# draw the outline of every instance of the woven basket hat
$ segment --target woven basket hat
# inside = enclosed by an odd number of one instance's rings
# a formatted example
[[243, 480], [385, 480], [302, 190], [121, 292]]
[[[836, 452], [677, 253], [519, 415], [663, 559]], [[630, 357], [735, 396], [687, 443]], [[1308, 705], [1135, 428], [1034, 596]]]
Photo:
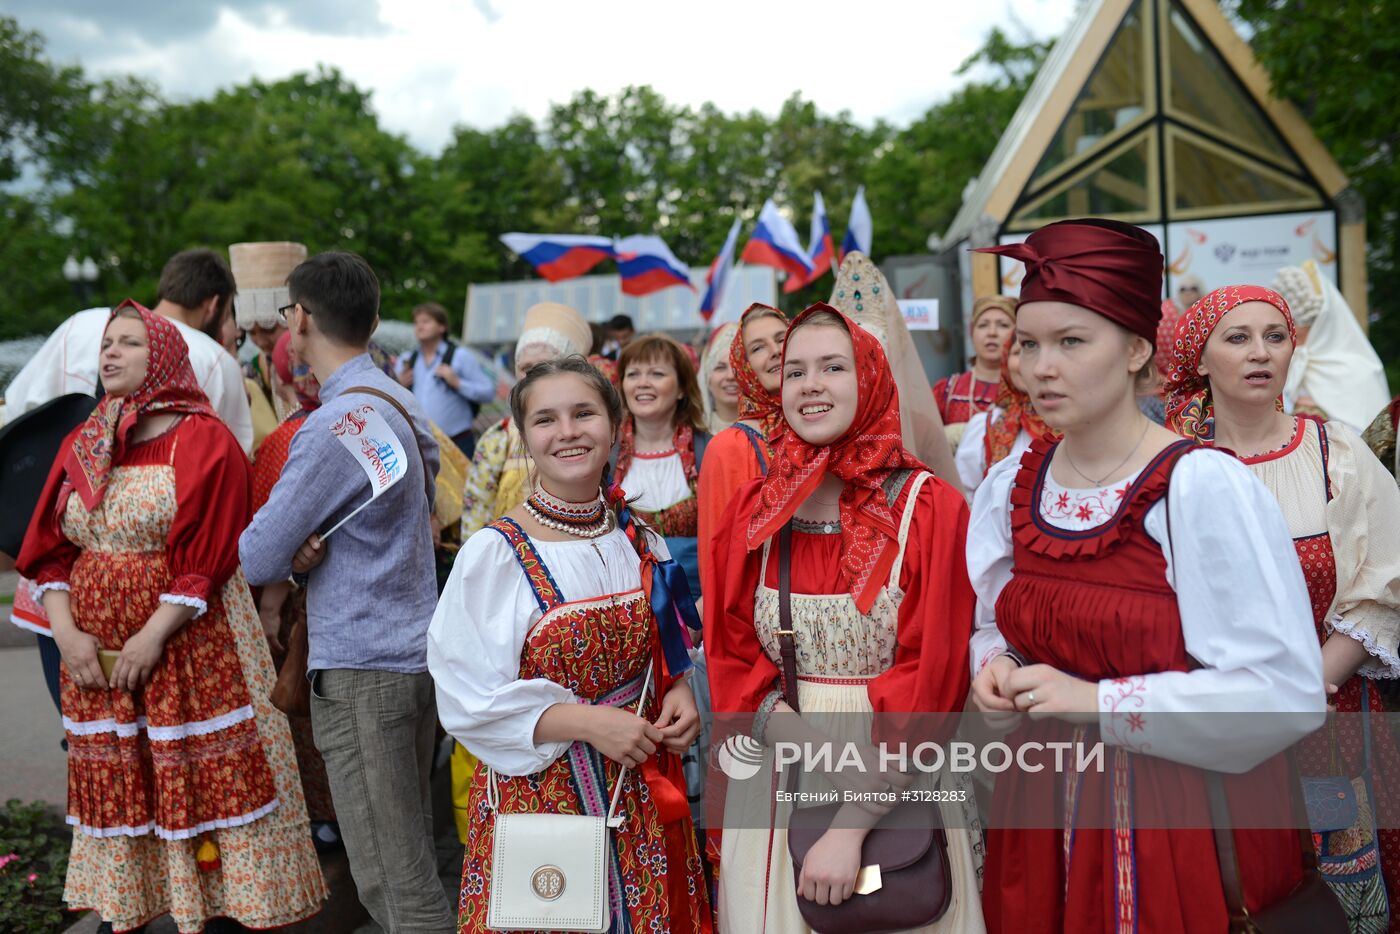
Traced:
[[273, 328], [283, 324], [276, 310], [290, 301], [286, 281], [294, 268], [307, 259], [308, 251], [303, 243], [285, 242], [257, 242], [232, 244], [229, 248], [230, 265], [236, 282], [235, 313], [238, 326], [246, 330], [256, 326]]

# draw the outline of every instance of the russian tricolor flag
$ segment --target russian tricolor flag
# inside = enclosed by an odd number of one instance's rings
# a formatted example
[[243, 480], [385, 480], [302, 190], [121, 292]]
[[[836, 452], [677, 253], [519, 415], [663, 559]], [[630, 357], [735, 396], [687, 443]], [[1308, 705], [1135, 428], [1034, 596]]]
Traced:
[[812, 269], [810, 273], [803, 281], [793, 277], [788, 280], [784, 287], [784, 293], [791, 293], [815, 281], [831, 269], [835, 252], [828, 217], [820, 191], [814, 194], [814, 206], [810, 229], [807, 256]]
[[689, 277], [689, 269], [677, 259], [662, 239], [652, 235], [634, 235], [615, 241], [623, 294], [642, 296], [674, 286], [685, 286], [694, 290]]
[[841, 258], [853, 250], [859, 251], [870, 257], [873, 237], [873, 223], [862, 185], [858, 189], [852, 204], [847, 231], [841, 247]]
[[712, 263], [707, 278], [707, 289], [702, 299], [699, 312], [703, 319], [708, 322], [722, 301], [724, 292], [733, 263], [733, 257], [742, 220], [735, 218], [721, 250]]
[[791, 223], [780, 214], [773, 201], [769, 199], [765, 203], [759, 216], [757, 226], [741, 255], [742, 260], [759, 265], [774, 267], [800, 279], [804, 279], [811, 273], [811, 265]]
[[617, 253], [613, 241], [606, 237], [582, 235], [507, 233], [500, 238], [505, 245], [533, 266], [540, 275], [552, 282], [560, 281], [583, 275], [605, 260], [616, 257]]

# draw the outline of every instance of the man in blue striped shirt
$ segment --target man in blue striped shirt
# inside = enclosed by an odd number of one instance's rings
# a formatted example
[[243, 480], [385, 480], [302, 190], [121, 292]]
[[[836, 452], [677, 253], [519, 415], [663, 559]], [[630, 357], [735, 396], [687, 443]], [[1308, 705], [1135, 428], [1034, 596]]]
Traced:
[[[240, 538], [240, 560], [253, 586], [285, 581], [295, 573], [306, 582], [312, 733], [322, 755], [359, 899], [388, 934], [451, 934], [456, 919], [437, 877], [431, 830], [429, 776], [436, 724], [435, 690], [426, 665], [426, 634], [437, 596], [430, 518], [439, 451], [415, 397], [375, 366], [366, 349], [378, 321], [379, 283], [366, 261], [351, 253], [322, 253], [299, 265], [288, 278], [290, 304], [279, 310], [287, 322], [294, 350], [321, 381], [320, 406], [293, 436], [285, 466], [266, 503]], [[408, 458], [407, 474], [324, 541], [319, 536], [371, 498], [370, 479], [331, 428], [367, 403], [384, 418]]]

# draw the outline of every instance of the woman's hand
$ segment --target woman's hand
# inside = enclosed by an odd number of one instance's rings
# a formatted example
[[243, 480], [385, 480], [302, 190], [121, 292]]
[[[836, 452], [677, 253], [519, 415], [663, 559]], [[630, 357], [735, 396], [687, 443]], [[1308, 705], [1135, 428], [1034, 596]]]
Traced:
[[274, 653], [281, 653], [285, 650], [280, 639], [281, 619], [280, 610], [267, 607], [259, 607], [259, 618], [270, 649]]
[[280, 654], [285, 650], [280, 638], [282, 619], [282, 610], [293, 586], [288, 582], [281, 582], [263, 587], [259, 602], [258, 611], [264, 634], [273, 653]]
[[110, 686], [134, 693], [148, 683], [155, 668], [160, 662], [166, 637], [160, 629], [149, 624], [126, 640], [113, 671]]
[[827, 830], [809, 850], [804, 860], [797, 886], [798, 895], [818, 904], [835, 906], [852, 897], [861, 865], [861, 847], [868, 831], [863, 829], [834, 827]]
[[663, 698], [659, 716], [654, 725], [661, 733], [663, 746], [678, 754], [683, 753], [694, 741], [700, 730], [700, 718], [692, 690], [686, 680], [678, 680]]
[[1013, 701], [1014, 694], [1009, 687], [1009, 680], [1019, 667], [1009, 655], [1003, 655], [992, 659], [977, 675], [972, 682], [972, 698], [975, 709], [985, 715], [981, 719], [987, 729], [995, 733], [1006, 733], [1019, 725], [1021, 718]]
[[54, 640], [72, 679], [79, 688], [93, 690], [108, 688], [108, 683], [102, 671], [98, 655], [99, 643], [96, 637], [81, 630], [71, 623], [63, 629], [55, 627], [53, 631]]
[[628, 710], [604, 706], [583, 708], [588, 714], [587, 735], [583, 738], [606, 757], [628, 768], [636, 767], [657, 750], [657, 744], [664, 740], [663, 733], [654, 725]]
[[1034, 718], [1053, 716], [1072, 722], [1083, 722], [1098, 718], [1098, 684], [1073, 677], [1049, 665], [1037, 664], [1016, 669], [1007, 676], [1002, 687], [1003, 695], [1011, 698], [1016, 709], [1030, 714]]

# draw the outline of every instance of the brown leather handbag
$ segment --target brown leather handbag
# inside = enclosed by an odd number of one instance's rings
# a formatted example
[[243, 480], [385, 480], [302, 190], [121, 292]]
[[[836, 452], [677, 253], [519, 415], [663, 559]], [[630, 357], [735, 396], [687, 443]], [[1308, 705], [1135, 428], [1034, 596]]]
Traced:
[[[1207, 788], [1215, 841], [1231, 934], [1346, 934], [1349, 929], [1347, 915], [1335, 894], [1322, 878], [1311, 831], [1307, 828], [1306, 817], [1300, 813], [1296, 815], [1303, 825], [1298, 832], [1304, 878], [1287, 896], [1259, 912], [1250, 913], [1245, 904], [1237, 855], [1223, 782], [1219, 772], [1206, 772]], [[1291, 777], [1298, 774], [1294, 753], [1289, 749], [1288, 756]], [[1298, 796], [1294, 794], [1294, 810], [1298, 811]]]
[[[270, 700], [274, 707], [290, 716], [310, 717], [310, 681], [307, 676], [308, 670], [309, 643], [306, 620], [304, 616], [294, 624], [288, 636], [286, 657], [278, 670], [276, 682], [270, 694]], [[432, 503], [433, 479], [428, 473], [421, 442], [418, 438], [414, 421], [401, 403], [383, 391], [368, 386], [358, 386], [347, 389], [344, 393], [362, 393], [372, 395], [387, 401], [398, 411], [413, 432], [419, 451], [425, 479], [425, 494]]]
[[[869, 831], [861, 847], [861, 872], [854, 895], [837, 906], [820, 905], [797, 894], [797, 904], [804, 921], [817, 934], [879, 934], [921, 927], [940, 919], [951, 903], [951, 872], [939, 807], [911, 803], [897, 805]], [[781, 684], [784, 699], [794, 711], [799, 712], [796, 653], [791, 614], [791, 522], [779, 531], [779, 568]], [[788, 849], [793, 862], [795, 884], [810, 849], [832, 825], [842, 804], [792, 809], [788, 826]], [[794, 772], [787, 783], [792, 791]]]

